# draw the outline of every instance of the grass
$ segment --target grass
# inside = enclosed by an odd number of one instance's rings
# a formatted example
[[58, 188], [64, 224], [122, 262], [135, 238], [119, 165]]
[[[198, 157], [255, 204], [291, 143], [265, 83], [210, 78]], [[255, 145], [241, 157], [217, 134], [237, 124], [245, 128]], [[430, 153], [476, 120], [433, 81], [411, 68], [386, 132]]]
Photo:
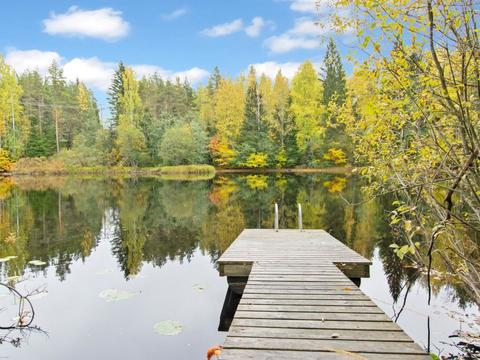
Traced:
[[187, 165], [156, 167], [137, 167], [115, 166], [79, 166], [67, 165], [63, 160], [52, 158], [25, 158], [21, 159], [15, 163], [11, 171], [11, 175], [28, 175], [33, 176], [56, 175], [74, 175], [81, 174], [104, 175], [159, 175], [163, 178], [168, 179], [190, 180], [195, 179], [209, 179], [215, 177], [215, 168], [210, 165]]

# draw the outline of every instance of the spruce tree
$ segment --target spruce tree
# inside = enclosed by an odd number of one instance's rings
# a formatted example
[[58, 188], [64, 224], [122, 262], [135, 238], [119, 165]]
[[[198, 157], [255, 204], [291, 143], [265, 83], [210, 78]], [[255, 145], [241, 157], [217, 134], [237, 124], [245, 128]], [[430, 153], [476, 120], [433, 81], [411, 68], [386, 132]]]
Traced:
[[236, 161], [238, 165], [249, 167], [264, 167], [271, 164], [271, 159], [267, 158], [272, 154], [273, 146], [268, 131], [268, 123], [266, 123], [264, 106], [257, 82], [255, 70], [251, 66], [249, 75], [245, 106], [245, 115], [239, 138], [239, 144], [237, 148], [238, 156]]
[[324, 69], [325, 73], [324, 84], [323, 102], [326, 107], [333, 98], [336, 98], [336, 102], [340, 105], [344, 103], [346, 92], [346, 84], [345, 73], [340, 56], [333, 38], [330, 38], [327, 48], [326, 55], [324, 61]]
[[119, 100], [122, 95], [123, 95], [124, 91], [123, 77], [125, 72], [125, 67], [123, 63], [124, 62], [120, 62], [117, 69], [114, 74], [111, 85], [108, 91], [108, 102], [110, 106], [112, 121], [110, 125], [111, 130], [113, 130], [118, 126], [119, 116], [121, 110]]

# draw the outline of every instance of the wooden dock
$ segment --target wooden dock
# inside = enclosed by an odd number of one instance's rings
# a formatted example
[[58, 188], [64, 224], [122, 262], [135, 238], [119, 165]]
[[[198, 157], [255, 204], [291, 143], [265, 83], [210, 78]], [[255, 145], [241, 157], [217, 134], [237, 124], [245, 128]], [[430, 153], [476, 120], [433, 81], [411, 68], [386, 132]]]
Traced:
[[357, 287], [351, 279], [369, 277], [369, 261], [322, 230], [284, 230], [248, 229], [243, 231], [217, 262], [221, 276], [227, 276], [233, 287], [242, 282], [237, 279], [245, 279], [243, 293], [229, 330], [220, 359], [226, 360], [329, 359], [396, 359], [400, 360], [429, 359], [424, 350], [419, 346]]

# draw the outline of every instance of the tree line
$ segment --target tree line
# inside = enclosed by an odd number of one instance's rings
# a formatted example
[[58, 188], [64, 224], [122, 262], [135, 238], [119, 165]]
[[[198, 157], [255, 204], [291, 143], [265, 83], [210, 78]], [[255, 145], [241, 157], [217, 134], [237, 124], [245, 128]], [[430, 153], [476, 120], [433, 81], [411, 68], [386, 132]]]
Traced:
[[290, 82], [279, 70], [273, 79], [250, 68], [248, 73], [232, 78], [222, 76], [217, 66], [205, 86], [194, 88], [187, 82], [164, 80], [157, 74], [137, 79], [132, 68], [122, 63], [118, 65], [108, 92], [110, 119], [102, 124], [99, 106], [92, 91], [80, 81], [68, 83], [59, 64], [52, 63], [45, 76], [34, 70], [17, 75], [11, 67], [0, 57], [0, 145], [3, 150], [2, 156], [17, 160], [21, 158], [52, 157], [73, 166], [149, 166], [211, 163], [218, 167], [250, 168], [345, 165], [349, 155], [348, 142], [343, 134], [343, 125], [333, 124], [328, 113], [328, 103], [333, 102], [339, 106], [345, 102], [346, 80], [341, 59], [334, 42], [330, 40], [320, 75], [311, 61], [304, 62]]

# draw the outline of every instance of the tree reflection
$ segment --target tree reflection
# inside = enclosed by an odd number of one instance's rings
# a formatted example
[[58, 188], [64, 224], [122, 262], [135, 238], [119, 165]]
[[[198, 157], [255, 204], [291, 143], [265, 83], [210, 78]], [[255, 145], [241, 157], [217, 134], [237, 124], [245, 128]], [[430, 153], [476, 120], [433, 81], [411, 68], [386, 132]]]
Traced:
[[[279, 203], [280, 228], [297, 228], [297, 203], [302, 203], [304, 228], [322, 228], [369, 259], [378, 247], [393, 298], [396, 302], [408, 284], [418, 279], [417, 271], [398, 259], [389, 246], [392, 242], [392, 232], [386, 216], [391, 199], [381, 198], [364, 202], [369, 197], [362, 192], [362, 185], [355, 176], [332, 174], [271, 174], [267, 175], [221, 175], [210, 181], [166, 181], [153, 178], [101, 178], [79, 179], [57, 177], [6, 179], [0, 182], [0, 258], [15, 255], [15, 259], [0, 264], [0, 277], [23, 275], [29, 260], [36, 259], [44, 261], [54, 268], [58, 277], [63, 280], [70, 271], [71, 262], [88, 259], [102, 238], [102, 226], [110, 226], [108, 241], [125, 278], [138, 274], [146, 262], [160, 267], [170, 260], [189, 261], [197, 249], [210, 255], [213, 263], [222, 254], [244, 228], [272, 228], [274, 217], [273, 204]], [[455, 297], [465, 302], [469, 295], [454, 283]], [[441, 287], [448, 279], [441, 279], [436, 286]], [[345, 199], [352, 203], [361, 205], [348, 205]]]

